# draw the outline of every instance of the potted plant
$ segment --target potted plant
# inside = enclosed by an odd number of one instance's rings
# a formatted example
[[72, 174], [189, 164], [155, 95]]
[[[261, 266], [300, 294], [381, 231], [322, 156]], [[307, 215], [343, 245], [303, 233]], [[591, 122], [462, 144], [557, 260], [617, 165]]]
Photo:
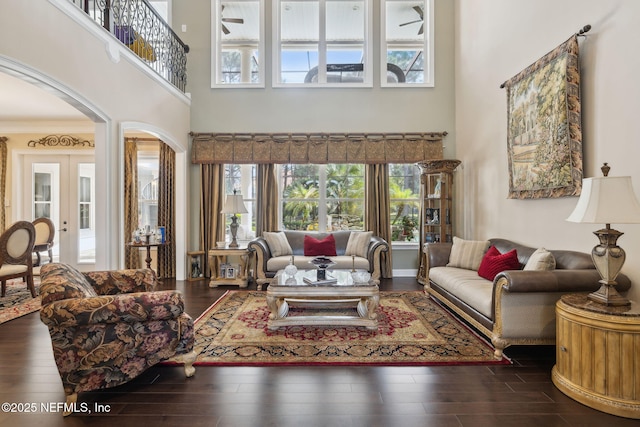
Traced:
[[406, 215], [402, 217], [402, 235], [405, 236], [403, 240], [411, 241], [413, 239], [417, 226], [415, 219], [412, 217]]

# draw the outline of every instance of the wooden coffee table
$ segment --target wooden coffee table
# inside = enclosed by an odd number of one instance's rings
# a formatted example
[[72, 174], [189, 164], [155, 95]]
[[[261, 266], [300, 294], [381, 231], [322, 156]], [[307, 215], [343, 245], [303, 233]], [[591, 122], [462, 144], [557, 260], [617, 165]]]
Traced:
[[[303, 278], [315, 279], [317, 270], [299, 270], [295, 276], [286, 275], [281, 269], [266, 290], [266, 299], [270, 312], [268, 323], [268, 328], [274, 330], [281, 326], [302, 325], [361, 326], [371, 330], [377, 330], [378, 324], [376, 311], [379, 303], [379, 287], [372, 281], [361, 283], [353, 283], [350, 270], [334, 270], [328, 271], [327, 275], [337, 279], [337, 283], [331, 284], [306, 284]], [[288, 316], [290, 306], [313, 309], [322, 309], [294, 316]], [[331, 309], [350, 308], [355, 308], [355, 315], [346, 315], [342, 313], [336, 313]]]

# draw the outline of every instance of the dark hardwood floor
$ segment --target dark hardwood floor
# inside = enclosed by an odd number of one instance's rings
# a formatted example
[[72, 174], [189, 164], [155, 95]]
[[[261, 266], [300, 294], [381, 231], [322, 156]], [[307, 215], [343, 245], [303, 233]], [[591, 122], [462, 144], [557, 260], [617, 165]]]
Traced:
[[[549, 375], [555, 359], [554, 347], [509, 347], [505, 353], [514, 361], [510, 366], [365, 367], [198, 367], [194, 378], [186, 379], [182, 367], [155, 366], [130, 383], [110, 390], [80, 394], [79, 401], [93, 411], [92, 415], [63, 417], [61, 413], [41, 411], [42, 402], [53, 409], [66, 400], [54, 362], [47, 329], [40, 321], [37, 312], [0, 325], [0, 401], [37, 406], [36, 413], [0, 413], [0, 425], [21, 426], [178, 426], [345, 426], [467, 426], [471, 427], [494, 426], [638, 426], [640, 422], [605, 414], [582, 405], [565, 396], [553, 386]], [[165, 280], [162, 287], [180, 289], [185, 295], [187, 311], [195, 318], [228, 289], [238, 289], [234, 287], [209, 288], [205, 282], [178, 282]], [[382, 282], [380, 290], [419, 290], [419, 286], [414, 279], [395, 279]]]

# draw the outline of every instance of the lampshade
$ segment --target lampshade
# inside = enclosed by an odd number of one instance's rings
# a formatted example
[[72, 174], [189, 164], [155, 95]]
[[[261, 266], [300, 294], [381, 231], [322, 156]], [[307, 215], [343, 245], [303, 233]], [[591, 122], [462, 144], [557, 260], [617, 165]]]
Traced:
[[249, 213], [244, 204], [242, 194], [235, 194], [235, 191], [233, 195], [227, 195], [224, 205], [220, 213], [223, 214], [230, 214]]
[[566, 220], [571, 222], [584, 223], [618, 224], [635, 223], [640, 223], [640, 205], [632, 187], [631, 177], [627, 176], [615, 177], [603, 177], [584, 178], [581, 194], [575, 209]]

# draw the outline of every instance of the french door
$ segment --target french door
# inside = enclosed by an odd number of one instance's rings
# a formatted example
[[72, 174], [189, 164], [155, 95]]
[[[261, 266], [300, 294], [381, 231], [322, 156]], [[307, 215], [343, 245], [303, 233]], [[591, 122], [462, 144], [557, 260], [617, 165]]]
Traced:
[[[25, 155], [23, 166], [23, 217], [32, 220], [39, 217], [46, 217], [52, 220], [56, 229], [53, 253], [55, 262], [62, 262], [73, 266], [82, 271], [95, 270], [95, 254], [96, 250], [95, 237], [95, 165], [93, 156], [81, 155]], [[47, 262], [47, 256], [43, 254], [43, 262]]]

